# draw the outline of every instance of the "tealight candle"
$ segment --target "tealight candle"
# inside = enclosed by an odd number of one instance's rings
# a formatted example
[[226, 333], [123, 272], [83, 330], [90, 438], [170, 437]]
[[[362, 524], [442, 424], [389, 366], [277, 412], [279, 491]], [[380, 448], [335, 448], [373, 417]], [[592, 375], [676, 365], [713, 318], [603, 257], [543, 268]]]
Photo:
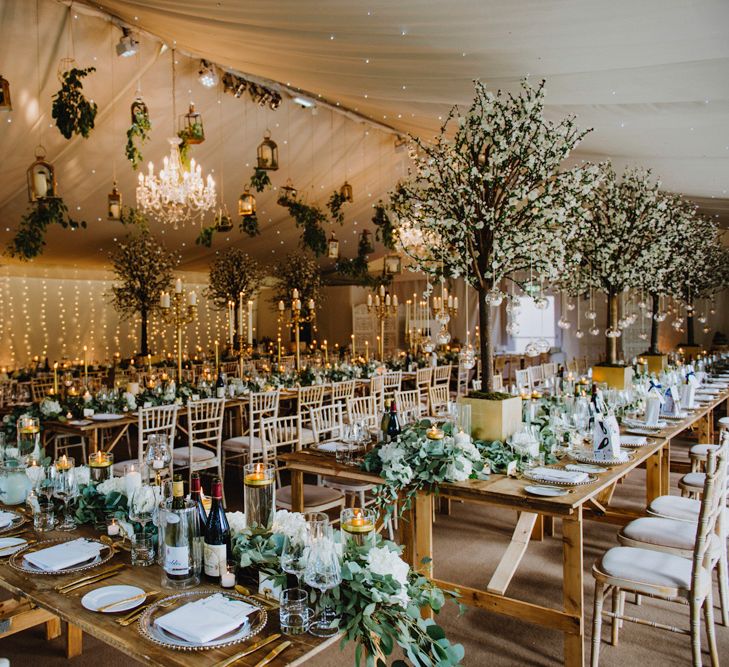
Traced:
[[247, 528], [255, 527], [267, 529], [272, 525], [275, 508], [275, 470], [272, 465], [261, 463], [246, 464], [244, 468], [244, 503]]
[[107, 524], [107, 535], [112, 536], [118, 536], [120, 532], [120, 526], [115, 518], [111, 518]]
[[236, 583], [236, 565], [235, 561], [228, 561], [225, 567], [221, 568], [220, 581], [221, 588], [233, 588]]
[[434, 440], [439, 440], [444, 438], [444, 431], [440, 429], [435, 426], [433, 426], [426, 431], [426, 438]]
[[74, 459], [69, 457], [64, 454], [60, 459], [56, 460], [55, 464], [56, 470], [61, 471], [67, 471], [74, 467]]
[[110, 478], [113, 461], [113, 453], [101, 451], [97, 451], [89, 456], [88, 462], [90, 473], [90, 479], [91, 483], [96, 484], [100, 483]]
[[368, 508], [346, 508], [341, 511], [340, 518], [340, 524], [342, 528], [344, 538], [354, 541], [357, 545], [361, 546], [374, 535], [376, 516], [374, 511]]

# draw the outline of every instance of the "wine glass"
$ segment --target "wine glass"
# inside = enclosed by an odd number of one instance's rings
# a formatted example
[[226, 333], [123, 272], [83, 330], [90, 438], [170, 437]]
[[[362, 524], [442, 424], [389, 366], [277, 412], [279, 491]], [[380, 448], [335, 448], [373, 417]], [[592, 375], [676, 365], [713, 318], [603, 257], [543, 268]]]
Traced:
[[145, 533], [146, 524], [153, 520], [156, 511], [157, 503], [157, 494], [153, 485], [143, 484], [134, 490], [129, 501], [129, 517], [131, 521], [141, 524], [142, 528], [141, 533]]
[[310, 626], [309, 630], [314, 636], [323, 637], [331, 637], [337, 634], [338, 629], [334, 624], [336, 617], [335, 610], [324, 601], [328, 598], [327, 592], [340, 584], [342, 580], [340, 560], [334, 543], [332, 527], [327, 523], [317, 521], [311, 523], [311, 531], [309, 535], [310, 544], [304, 577], [306, 584], [320, 591], [322, 609], [316, 621]]
[[69, 501], [77, 495], [77, 485], [75, 473], [74, 462], [72, 458], [63, 456], [63, 459], [58, 460], [51, 468], [51, 473], [53, 482], [52, 489], [52, 495], [63, 502], [63, 521], [61, 525], [57, 526], [57, 530], [70, 531], [77, 529], [69, 510]]
[[301, 579], [305, 571], [309, 553], [310, 541], [309, 537], [311, 532], [317, 530], [316, 527], [320, 523], [325, 525], [329, 522], [326, 514], [322, 512], [308, 512], [303, 514], [306, 524], [306, 532], [304, 536], [296, 537], [293, 538], [285, 534], [280, 561], [281, 568], [284, 572], [296, 576], [297, 580], [297, 587], [301, 587]]

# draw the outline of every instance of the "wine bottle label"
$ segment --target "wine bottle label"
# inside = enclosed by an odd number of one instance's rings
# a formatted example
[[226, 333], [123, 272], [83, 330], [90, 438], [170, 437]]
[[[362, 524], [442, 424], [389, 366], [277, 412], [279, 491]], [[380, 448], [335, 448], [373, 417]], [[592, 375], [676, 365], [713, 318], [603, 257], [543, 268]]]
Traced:
[[173, 546], [165, 545], [164, 550], [165, 555], [164, 562], [164, 571], [171, 575], [186, 575], [190, 573], [190, 555], [188, 546]]
[[226, 545], [215, 545], [204, 543], [204, 571], [206, 575], [214, 577], [220, 575], [221, 571], [225, 571], [227, 562], [227, 552]]
[[224, 398], [225, 396], [225, 387], [217, 387], [216, 392], [216, 397], [219, 398]]

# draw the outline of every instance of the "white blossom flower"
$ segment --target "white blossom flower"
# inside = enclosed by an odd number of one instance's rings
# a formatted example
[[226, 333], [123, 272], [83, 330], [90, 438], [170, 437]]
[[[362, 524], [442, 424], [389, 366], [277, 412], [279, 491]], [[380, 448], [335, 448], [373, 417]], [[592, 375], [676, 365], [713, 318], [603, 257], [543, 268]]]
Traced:
[[238, 533], [243, 531], [246, 527], [246, 522], [245, 513], [238, 511], [234, 512], [226, 512], [226, 518], [228, 522], [230, 529], [232, 533]]
[[279, 510], [275, 513], [272, 528], [272, 532], [276, 534], [281, 534], [288, 537], [294, 544], [304, 544], [307, 540], [307, 527], [306, 522], [302, 514], [283, 510]]
[[112, 477], [98, 484], [96, 488], [98, 493], [105, 495], [115, 492], [124, 494], [126, 489], [125, 482], [125, 478], [123, 477]]
[[40, 405], [40, 410], [42, 415], [46, 417], [54, 417], [62, 413], [62, 409], [60, 404], [58, 401], [48, 398], [44, 398]]
[[90, 482], [90, 471], [88, 466], [78, 466], [74, 468], [74, 474], [77, 485], [88, 485]]

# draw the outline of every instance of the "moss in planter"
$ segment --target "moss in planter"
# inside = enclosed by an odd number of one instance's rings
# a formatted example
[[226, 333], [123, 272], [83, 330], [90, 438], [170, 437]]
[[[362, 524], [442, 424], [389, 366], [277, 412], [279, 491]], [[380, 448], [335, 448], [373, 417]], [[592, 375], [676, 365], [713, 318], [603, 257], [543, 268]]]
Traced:
[[484, 400], [501, 401], [509, 399], [515, 397], [507, 393], [501, 392], [472, 391], [467, 394], [467, 398]]

